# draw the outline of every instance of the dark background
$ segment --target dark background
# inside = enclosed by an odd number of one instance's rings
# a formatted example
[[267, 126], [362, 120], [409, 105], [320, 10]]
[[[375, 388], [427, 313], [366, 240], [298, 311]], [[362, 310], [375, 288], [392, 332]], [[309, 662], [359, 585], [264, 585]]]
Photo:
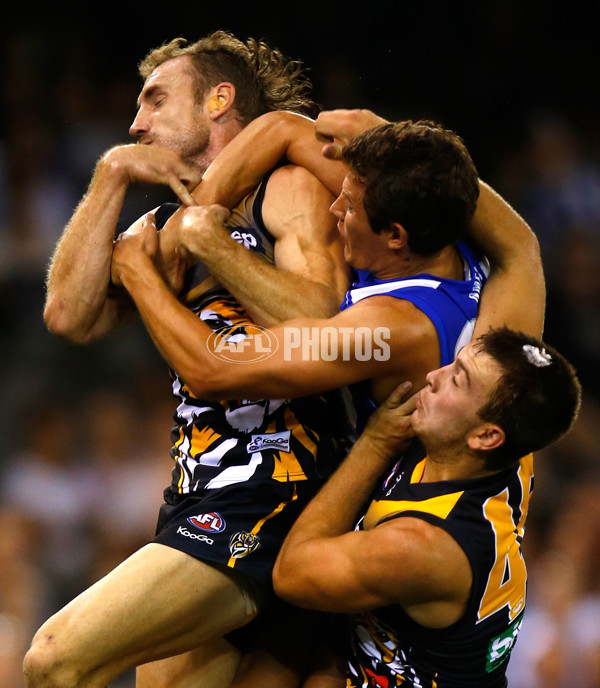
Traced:
[[[532, 576], [528, 641], [517, 644], [514, 662], [525, 678], [510, 685], [533, 688], [548, 677], [570, 687], [600, 685], [600, 678], [587, 669], [588, 654], [600, 649], [600, 628], [578, 614], [597, 600], [600, 579], [598, 483], [600, 413], [597, 408], [600, 337], [600, 107], [598, 95], [600, 2], [549, 4], [538, 1], [445, 2], [435, 0], [425, 3], [302, 4], [292, 3], [55, 3], [34, 10], [22, 3], [0, 27], [0, 380], [0, 548], [0, 644], [12, 637], [17, 657], [38, 622], [150, 536], [161, 489], [169, 480], [168, 437], [171, 412], [166, 369], [142, 329], [134, 327], [87, 348], [74, 347], [49, 335], [42, 323], [45, 271], [54, 245], [88, 183], [97, 157], [110, 146], [127, 141], [140, 84], [136, 64], [150, 49], [179, 35], [194, 40], [218, 28], [264, 40], [307, 65], [316, 99], [324, 108], [365, 107], [391, 119], [430, 117], [457, 131], [468, 145], [480, 173], [526, 217], [541, 241], [548, 283], [547, 339], [566, 353], [578, 368], [584, 389], [582, 416], [570, 438], [539, 456], [526, 550]], [[164, 198], [164, 190], [134, 187], [129, 191], [122, 226]], [[584, 629], [586, 642], [562, 640], [565, 662], [548, 671], [544, 657], [562, 657], [549, 630], [565, 622]], [[9, 688], [21, 685], [8, 660], [0, 658], [0, 684]], [[155, 470], [156, 481], [143, 482]], [[105, 523], [119, 513], [110, 529]]]

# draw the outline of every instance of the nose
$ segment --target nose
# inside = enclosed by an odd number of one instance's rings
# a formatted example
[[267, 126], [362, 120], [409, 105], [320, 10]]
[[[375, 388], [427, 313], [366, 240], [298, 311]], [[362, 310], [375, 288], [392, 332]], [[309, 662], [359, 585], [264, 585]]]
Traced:
[[429, 372], [426, 376], [426, 382], [429, 386], [431, 391], [434, 392], [439, 388], [440, 382], [443, 375], [446, 367], [438, 369]]
[[149, 130], [149, 121], [142, 108], [140, 107], [137, 112], [135, 117], [129, 129], [130, 135], [136, 138], [140, 138], [141, 135]]
[[344, 213], [342, 205], [343, 200], [343, 196], [344, 195], [340, 194], [330, 207], [329, 211], [339, 220], [342, 220], [344, 216]]

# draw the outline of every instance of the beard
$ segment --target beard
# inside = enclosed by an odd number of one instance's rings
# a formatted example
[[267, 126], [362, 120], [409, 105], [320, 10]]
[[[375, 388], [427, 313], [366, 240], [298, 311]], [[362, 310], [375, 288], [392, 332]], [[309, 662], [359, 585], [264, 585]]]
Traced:
[[168, 148], [176, 152], [186, 164], [198, 169], [203, 173], [206, 169], [209, 163], [206, 159], [210, 141], [210, 132], [208, 127], [201, 122], [197, 122], [195, 126], [181, 129], [174, 133], [167, 135], [159, 135], [155, 137], [153, 142], [158, 145]]

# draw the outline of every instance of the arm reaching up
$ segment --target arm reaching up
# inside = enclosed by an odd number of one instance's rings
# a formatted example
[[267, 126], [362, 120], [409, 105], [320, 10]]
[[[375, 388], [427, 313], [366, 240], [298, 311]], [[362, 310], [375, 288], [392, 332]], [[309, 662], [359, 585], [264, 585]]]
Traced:
[[471, 234], [491, 262], [490, 276], [483, 290], [474, 334], [475, 338], [493, 328], [505, 326], [539, 337], [543, 332], [546, 290], [538, 239], [528, 225], [504, 199], [486, 184], [481, 181], [479, 201], [471, 225]]
[[[110, 267], [115, 233], [126, 192], [130, 183], [135, 181], [169, 185], [185, 205], [194, 202], [185, 184], [192, 186], [198, 182], [200, 174], [186, 164], [171, 150], [157, 146], [142, 146], [133, 144], [116, 147], [107, 152], [98, 163], [88, 190], [65, 229], [52, 258], [47, 281], [47, 294], [44, 317], [47, 327], [54, 333], [81, 344], [95, 340], [129, 319], [133, 313], [130, 300], [124, 292], [110, 289]], [[131, 227], [137, 231], [140, 220]]]

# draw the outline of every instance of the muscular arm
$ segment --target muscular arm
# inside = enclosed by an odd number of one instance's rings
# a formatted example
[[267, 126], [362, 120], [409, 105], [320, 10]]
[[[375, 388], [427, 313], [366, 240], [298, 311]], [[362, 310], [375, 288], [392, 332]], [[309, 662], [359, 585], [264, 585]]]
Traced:
[[218, 203], [230, 208], [236, 204], [259, 183], [263, 176], [282, 160], [301, 166], [313, 173], [334, 196], [339, 195], [346, 170], [345, 165], [339, 161], [328, 159], [322, 155], [323, 143], [317, 140], [314, 121], [304, 116], [289, 112], [269, 112], [252, 121], [221, 151], [208, 168], [200, 185], [194, 190], [193, 195], [199, 204]]
[[[346, 167], [341, 162], [327, 159], [321, 154], [322, 144], [316, 139], [314, 122], [306, 117], [292, 113], [274, 112], [256, 118], [219, 153], [192, 194], [199, 205], [218, 204], [231, 209], [279, 162], [286, 159], [297, 164], [279, 169], [269, 179], [263, 207], [263, 216], [266, 226], [275, 238], [275, 266], [271, 266], [230, 239], [223, 229], [208, 237], [206, 226], [199, 227], [197, 237], [192, 241], [192, 224], [188, 223], [183, 249], [190, 255], [206, 264], [210, 271], [242, 304], [257, 323], [266, 326], [291, 318], [308, 316], [327, 317], [336, 312], [348, 286], [348, 269], [344, 261], [334, 219], [329, 212], [329, 207], [340, 190]], [[185, 212], [180, 209], [165, 226], [160, 236], [162, 260], [169, 263], [179, 240]]]
[[419, 621], [441, 626], [453, 622], [462, 609], [470, 587], [471, 573], [467, 558], [454, 541], [439, 529], [418, 519], [404, 517], [381, 524], [368, 531], [354, 531], [354, 525], [377, 482], [390, 467], [393, 458], [411, 436], [410, 414], [414, 407], [414, 398], [400, 406], [400, 394], [407, 389], [399, 389], [378, 410], [342, 465], [298, 518], [283, 544], [275, 566], [273, 580], [278, 595], [299, 606], [333, 612], [358, 612], [393, 603], [400, 604]]
[[479, 200], [471, 226], [471, 234], [491, 262], [490, 276], [483, 290], [474, 334], [475, 338], [484, 333], [491, 327], [507, 326], [535, 336], [542, 336], [545, 311], [545, 284], [538, 240], [527, 224], [505, 200], [486, 184], [481, 181]]
[[[141, 234], [120, 239], [114, 251], [113, 269], [132, 297], [149, 333], [163, 357], [182, 378], [195, 395], [209, 399], [238, 398], [287, 398], [304, 396], [379, 376], [396, 377], [404, 373], [401, 365], [418, 367], [414, 361], [419, 360], [424, 371], [432, 367], [430, 363], [422, 361], [425, 341], [432, 337], [427, 329], [432, 323], [411, 304], [386, 297], [373, 297], [368, 305], [358, 304], [329, 319], [302, 318], [269, 329], [270, 340], [261, 340], [260, 347], [273, 355], [259, 357], [253, 340], [247, 339], [243, 345], [234, 345], [214, 336], [211, 329], [174, 297], [156, 270], [150, 257], [136, 247]], [[156, 231], [148, 219], [147, 232]], [[380, 326], [385, 322], [389, 330]]]
[[102, 336], [130, 318], [133, 312], [130, 300], [123, 294], [110, 288], [110, 269], [114, 235], [128, 185], [133, 181], [169, 184], [184, 203], [193, 202], [182, 180], [197, 181], [196, 173], [181, 162], [176, 154], [164, 148], [132, 145], [113, 148], [99, 161], [88, 190], [65, 229], [54, 253], [47, 279], [47, 296], [44, 313], [45, 324], [54, 333], [67, 338], [76, 343], [86, 343]]
[[337, 312], [349, 282], [349, 271], [344, 259], [335, 219], [328, 209], [333, 199], [321, 183], [309, 172], [297, 166], [286, 166], [275, 171], [268, 181], [262, 207], [263, 221], [275, 239], [275, 266], [268, 263], [233, 239], [223, 223], [224, 214], [196, 207], [184, 210], [179, 243], [196, 259], [204, 263], [216, 279], [240, 301], [255, 322], [266, 327], [294, 317], [329, 317]]

